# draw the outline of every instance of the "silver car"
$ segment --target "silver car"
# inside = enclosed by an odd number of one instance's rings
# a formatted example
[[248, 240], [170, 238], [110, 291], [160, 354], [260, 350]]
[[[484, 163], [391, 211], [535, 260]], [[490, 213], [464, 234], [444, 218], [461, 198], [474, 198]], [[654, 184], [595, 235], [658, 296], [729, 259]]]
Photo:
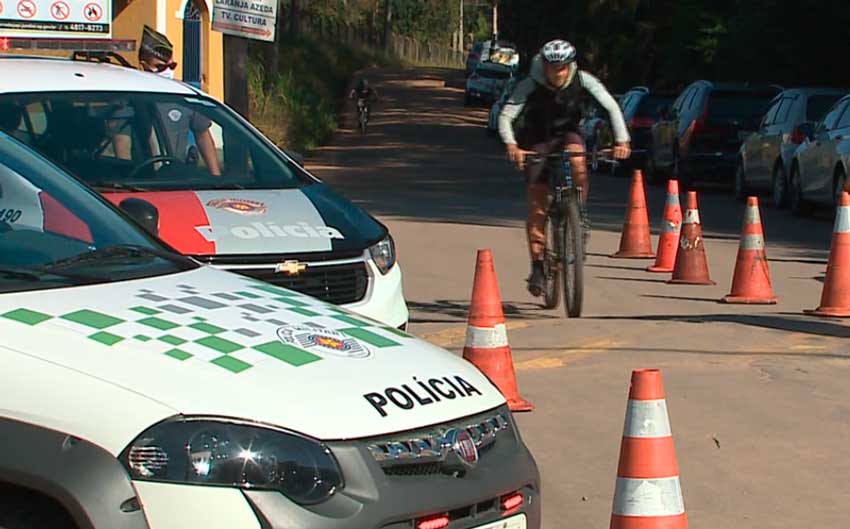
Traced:
[[796, 150], [791, 164], [789, 185], [790, 191], [789, 199], [791, 208], [794, 213], [804, 213], [815, 204], [833, 209], [836, 205], [841, 191], [845, 188], [848, 171], [848, 158], [850, 158], [850, 95], [846, 95], [831, 107], [820, 121], [812, 126], [808, 123], [801, 125], [801, 130], [807, 137]]
[[514, 71], [512, 68], [498, 64], [482, 62], [475, 67], [471, 76], [467, 79], [464, 100], [465, 105], [469, 105], [476, 101], [492, 102], [497, 98], [502, 91], [509, 80], [513, 77]]
[[820, 119], [831, 106], [847, 92], [833, 89], [817, 88], [797, 88], [783, 91], [772, 100], [757, 130], [744, 141], [740, 149], [736, 168], [735, 189], [735, 198], [743, 201], [751, 192], [771, 191], [775, 207], [781, 208], [787, 206], [789, 195], [788, 177], [794, 153], [806, 137], [799, 126], [807, 122], [813, 123]]

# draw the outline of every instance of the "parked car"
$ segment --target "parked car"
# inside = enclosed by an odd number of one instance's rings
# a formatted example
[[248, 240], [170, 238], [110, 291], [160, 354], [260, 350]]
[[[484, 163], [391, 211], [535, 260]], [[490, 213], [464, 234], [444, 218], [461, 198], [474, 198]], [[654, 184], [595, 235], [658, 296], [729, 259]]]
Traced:
[[481, 62], [474, 69], [472, 74], [467, 80], [464, 98], [465, 105], [469, 105], [475, 102], [492, 103], [501, 94], [509, 80], [514, 76], [514, 72], [512, 68], [500, 64], [485, 62]]
[[498, 120], [502, 109], [516, 86], [522, 79], [518, 77], [512, 77], [506, 84], [500, 95], [490, 108], [488, 119], [488, 132], [494, 133], [498, 133]]
[[738, 200], [744, 200], [752, 192], [771, 191], [774, 205], [779, 208], [786, 207], [788, 200], [788, 177], [795, 151], [806, 138], [799, 126], [805, 122], [813, 123], [819, 120], [826, 112], [846, 91], [822, 88], [797, 88], [783, 91], [771, 103], [761, 122], [758, 130], [747, 138], [741, 146], [736, 170], [735, 195]]
[[519, 67], [520, 55], [517, 47], [514, 43], [504, 40], [497, 40], [495, 41], [486, 41], [483, 46], [480, 58], [480, 62], [490, 62], [496, 64], [500, 64], [511, 67], [515, 70]]
[[789, 176], [789, 201], [791, 210], [795, 213], [800, 214], [808, 212], [812, 205], [827, 206], [831, 211], [837, 206], [841, 191], [846, 188], [848, 171], [850, 164], [850, 95], [846, 95], [833, 105], [818, 123], [805, 122], [797, 127], [805, 138], [794, 153]]
[[19, 529], [116, 529], [308, 527], [436, 527], [434, 519], [459, 527], [540, 529], [540, 480], [536, 464], [521, 438], [502, 394], [477, 368], [457, 356], [376, 321], [291, 290], [205, 266], [172, 250], [135, 224], [102, 197], [19, 142], [0, 131], [0, 206], [5, 212], [0, 223], [0, 469], [0, 527]]
[[[394, 243], [386, 227], [306, 171], [293, 157], [284, 153], [235, 112], [195, 88], [151, 74], [115, 65], [65, 60], [0, 57], [0, 71], [20, 73], [0, 76], [0, 118], [22, 139], [90, 185], [116, 204], [132, 197], [144, 202], [158, 220], [159, 235], [176, 249], [207, 264], [312, 295], [396, 327], [405, 327], [408, 317]], [[198, 146], [204, 139], [214, 147], [205, 151]]]
[[[586, 106], [583, 119], [580, 123], [580, 130], [585, 142], [585, 146], [588, 152], [592, 152], [610, 145], [613, 140], [613, 133], [608, 114], [602, 106], [594, 99], [590, 98]], [[588, 158], [588, 162], [592, 171], [607, 170], [611, 169], [606, 163], [594, 162], [594, 158]]]
[[482, 51], [484, 46], [484, 42], [478, 41], [474, 42], [467, 56], [465, 66], [465, 76], [469, 77], [473, 71], [475, 67], [480, 61]]
[[[628, 167], [645, 168], [648, 157], [647, 153], [651, 147], [652, 139], [652, 128], [659, 119], [661, 109], [672, 104], [675, 99], [675, 94], [651, 92], [647, 87], [634, 87], [625, 93], [620, 102], [626, 124], [630, 134], [633, 153], [628, 163]], [[659, 174], [646, 172], [647, 181], [654, 183], [660, 181]]]
[[742, 141], [758, 128], [758, 122], [770, 102], [782, 89], [775, 86], [753, 86], [745, 84], [723, 84], [700, 80], [689, 85], [670, 106], [663, 109], [659, 120], [651, 129], [652, 142], [647, 164], [649, 174], [662, 170], [677, 177], [685, 188], [691, 187], [695, 181], [700, 179], [732, 184], [737, 156]]

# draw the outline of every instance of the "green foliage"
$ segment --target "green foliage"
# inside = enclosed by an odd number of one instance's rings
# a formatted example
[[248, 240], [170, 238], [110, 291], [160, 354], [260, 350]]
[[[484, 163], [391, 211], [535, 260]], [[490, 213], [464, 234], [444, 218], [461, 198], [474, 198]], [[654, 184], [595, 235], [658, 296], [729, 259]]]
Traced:
[[278, 72], [266, 72], [259, 44], [252, 54], [249, 63], [249, 84], [250, 116], [253, 123], [276, 144], [295, 150], [307, 150], [314, 148], [327, 140], [337, 128], [337, 116], [344, 101], [349, 80], [358, 70], [373, 66], [398, 67], [399, 63], [374, 52], [328, 42], [317, 42], [306, 38], [293, 41], [286, 40], [280, 41], [281, 64]]
[[431, 42], [435, 44], [444, 44], [448, 43], [452, 33], [457, 30], [459, 18], [459, 3], [455, 0], [393, 0], [393, 26], [395, 31], [402, 35], [411, 36], [423, 42]]

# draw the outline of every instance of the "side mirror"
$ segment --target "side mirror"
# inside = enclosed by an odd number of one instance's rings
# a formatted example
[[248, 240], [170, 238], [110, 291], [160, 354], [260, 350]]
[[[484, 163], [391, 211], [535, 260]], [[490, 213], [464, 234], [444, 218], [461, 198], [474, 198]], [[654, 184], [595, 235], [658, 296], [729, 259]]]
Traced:
[[149, 202], [138, 198], [127, 198], [120, 202], [119, 208], [141, 225], [149, 232], [155, 236], [158, 236], [159, 222], [159, 216], [157, 208]]
[[801, 123], [796, 127], [804, 136], [810, 140], [814, 140], [816, 124], [810, 121], [805, 122]]
[[284, 149], [284, 153], [292, 159], [298, 165], [303, 168], [304, 166], [304, 158], [303, 154], [296, 152], [291, 151]]

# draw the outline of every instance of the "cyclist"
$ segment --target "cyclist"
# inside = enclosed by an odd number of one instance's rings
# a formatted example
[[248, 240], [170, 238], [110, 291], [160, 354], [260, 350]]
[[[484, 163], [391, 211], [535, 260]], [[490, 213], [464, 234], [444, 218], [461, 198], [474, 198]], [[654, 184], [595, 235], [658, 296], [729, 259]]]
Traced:
[[[576, 153], [584, 153], [585, 145], [579, 131], [586, 95], [590, 94], [609, 114], [615, 138], [614, 159], [627, 159], [630, 154], [630, 139], [620, 107], [601, 82], [595, 77], [577, 67], [575, 47], [565, 40], [552, 40], [544, 45], [532, 61], [529, 76], [519, 83], [504, 106], [499, 117], [499, 132], [507, 151], [508, 158], [521, 170], [525, 170], [528, 206], [527, 233], [531, 264], [531, 273], [528, 279], [528, 291], [535, 296], [540, 296], [545, 286], [545, 279], [543, 263], [545, 244], [544, 226], [549, 197], [549, 186], [544, 173], [545, 165], [525, 166], [525, 156], [534, 153], [545, 155], [564, 149]], [[586, 160], [582, 157], [572, 157], [570, 161], [572, 178], [582, 189], [582, 220], [585, 232], [585, 246], [590, 227], [584, 204], [589, 192]], [[523, 123], [515, 133], [514, 123]]]
[[349, 94], [349, 99], [357, 100], [356, 101], [358, 109], [360, 109], [362, 105], [366, 107], [368, 117], [368, 109], [369, 103], [377, 99], [378, 98], [377, 91], [371, 87], [368, 80], [365, 77], [360, 79], [355, 88], [353, 88]]

